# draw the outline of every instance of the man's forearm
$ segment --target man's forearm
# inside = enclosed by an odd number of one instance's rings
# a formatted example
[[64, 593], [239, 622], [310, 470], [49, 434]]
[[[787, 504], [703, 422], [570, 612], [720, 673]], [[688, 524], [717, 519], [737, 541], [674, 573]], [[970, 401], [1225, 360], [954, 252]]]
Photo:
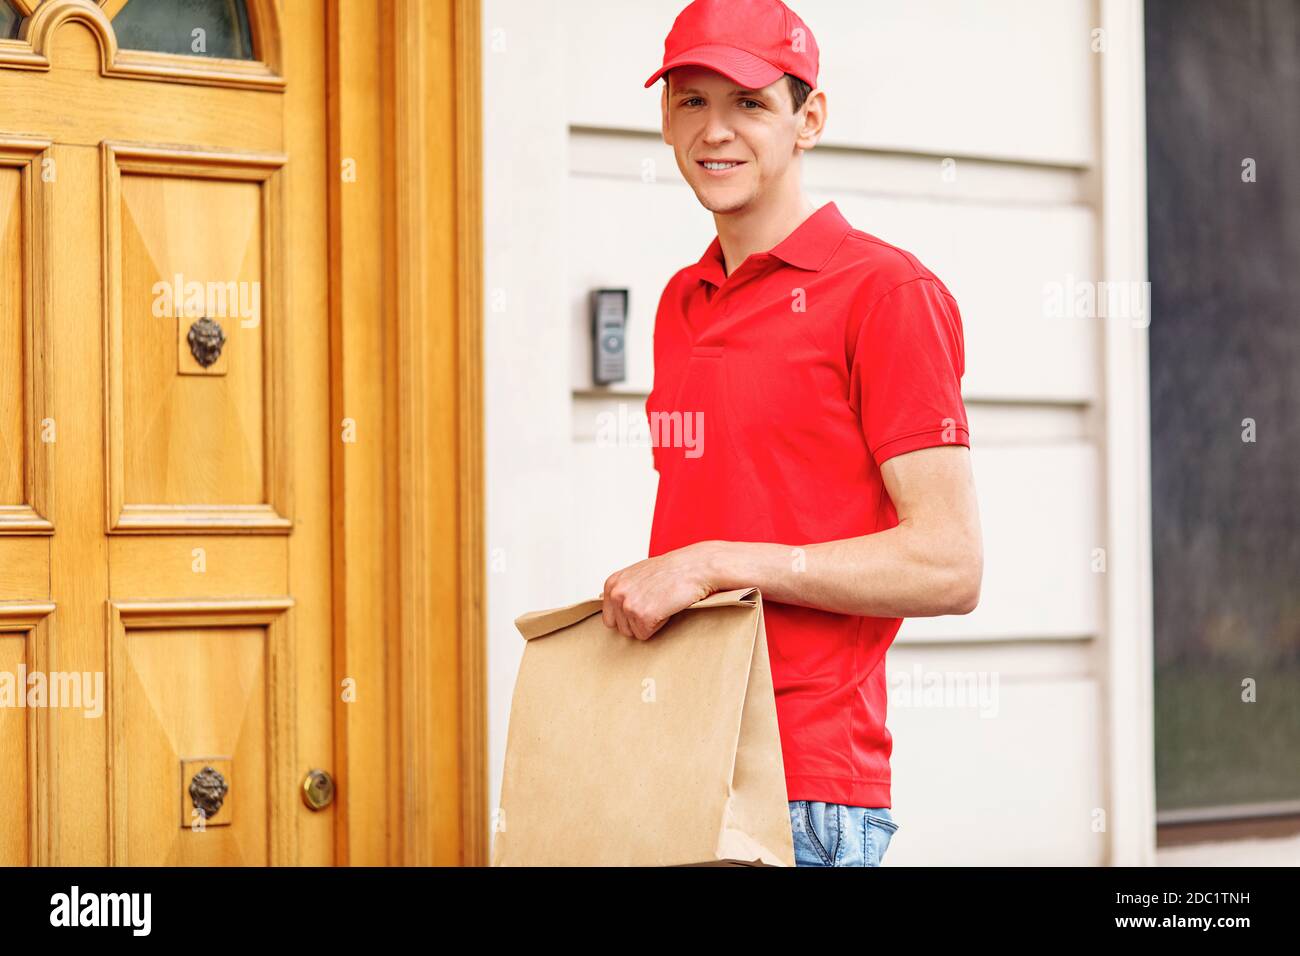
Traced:
[[703, 543], [714, 585], [719, 591], [757, 585], [768, 600], [836, 612], [878, 617], [910, 617], [968, 613], [978, 600], [982, 563], [978, 542], [954, 542], [904, 524], [870, 535], [796, 547], [777, 543], [711, 541]]

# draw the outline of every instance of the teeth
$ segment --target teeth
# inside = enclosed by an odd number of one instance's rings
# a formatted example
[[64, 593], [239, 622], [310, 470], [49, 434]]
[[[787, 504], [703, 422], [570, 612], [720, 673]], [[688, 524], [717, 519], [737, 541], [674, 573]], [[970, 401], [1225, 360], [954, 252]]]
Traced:
[[721, 170], [731, 168], [739, 164], [735, 162], [706, 162], [703, 164], [707, 169], [714, 170]]

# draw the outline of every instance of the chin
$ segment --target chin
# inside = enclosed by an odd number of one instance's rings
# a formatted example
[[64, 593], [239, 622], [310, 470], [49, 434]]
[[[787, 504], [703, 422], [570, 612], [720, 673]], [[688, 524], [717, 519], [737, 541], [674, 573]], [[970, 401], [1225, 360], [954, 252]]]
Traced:
[[748, 192], [712, 190], [700, 190], [696, 189], [696, 196], [701, 205], [711, 212], [717, 214], [723, 214], [736, 212], [746, 207], [754, 197]]

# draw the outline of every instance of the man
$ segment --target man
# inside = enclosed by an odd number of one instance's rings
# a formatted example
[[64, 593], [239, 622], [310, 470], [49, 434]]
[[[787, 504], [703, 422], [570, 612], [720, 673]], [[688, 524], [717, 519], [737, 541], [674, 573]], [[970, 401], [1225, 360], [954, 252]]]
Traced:
[[[661, 102], [663, 136], [699, 202], [713, 213], [718, 235], [698, 262], [676, 272], [660, 296], [654, 335], [655, 380], [647, 403], [659, 480], [648, 559], [612, 574], [603, 585], [603, 621], [627, 636], [650, 639], [675, 612], [716, 591], [757, 585], [762, 592], [797, 865], [877, 865], [899, 825], [892, 819], [884, 657], [904, 617], [969, 613], [977, 604], [982, 574], [982, 545], [969, 457], [969, 433], [959, 385], [964, 369], [964, 342], [958, 306], [942, 282], [910, 254], [848, 225], [833, 202], [816, 209], [802, 189], [801, 158], [820, 140], [827, 118], [827, 95], [817, 87], [818, 48], [808, 27], [779, 0], [695, 0], [679, 14], [665, 43], [664, 63], [645, 84], [665, 79]], [[685, 420], [700, 424], [687, 450], [672, 431]]]

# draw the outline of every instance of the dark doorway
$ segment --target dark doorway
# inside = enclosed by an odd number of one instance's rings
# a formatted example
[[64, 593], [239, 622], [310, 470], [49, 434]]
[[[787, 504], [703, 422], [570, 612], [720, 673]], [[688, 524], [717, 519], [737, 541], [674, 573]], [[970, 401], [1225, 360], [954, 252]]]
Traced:
[[1300, 814], [1300, 0], [1147, 0], [1145, 7], [1150, 279], [1152, 286], [1150, 349], [1157, 802], [1161, 820]]

